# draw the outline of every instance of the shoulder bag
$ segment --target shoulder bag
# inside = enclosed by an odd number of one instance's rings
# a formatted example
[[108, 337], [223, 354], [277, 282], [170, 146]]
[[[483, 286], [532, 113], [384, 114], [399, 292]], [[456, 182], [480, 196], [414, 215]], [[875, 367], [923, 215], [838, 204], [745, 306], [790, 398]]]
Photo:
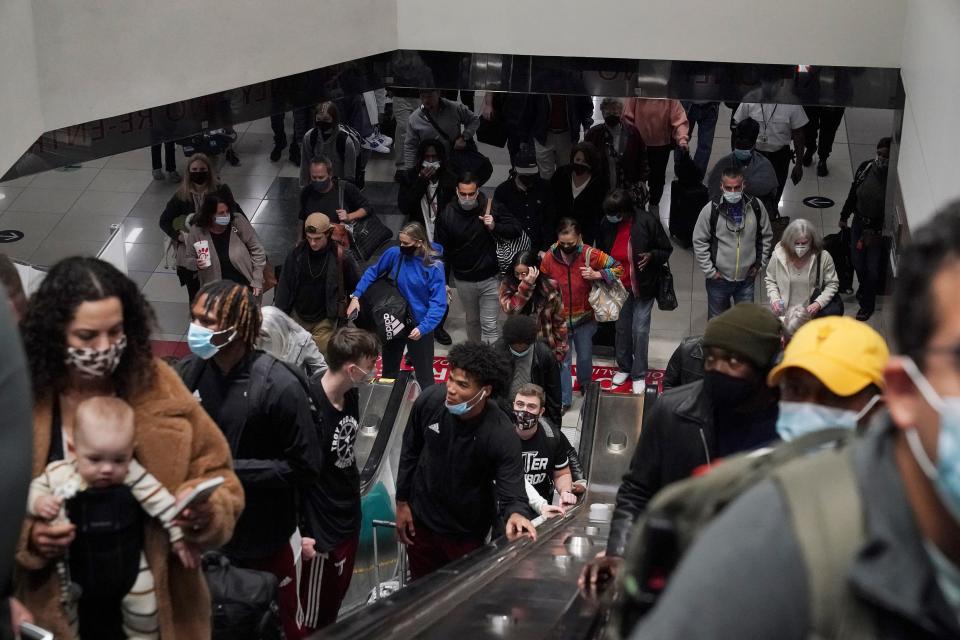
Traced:
[[[595, 314], [597, 321], [602, 322], [611, 322], [616, 321], [627, 298], [628, 293], [619, 278], [612, 283], [607, 283], [601, 280], [592, 282], [588, 301]], [[591, 254], [595, 250], [591, 247], [587, 247], [585, 251], [585, 263], [589, 268]]]
[[663, 311], [670, 311], [675, 310], [678, 306], [678, 302], [675, 291], [673, 278], [669, 263], [664, 263], [661, 267], [658, 280], [656, 297], [658, 308]]
[[[376, 215], [373, 211], [368, 211], [366, 216], [352, 223], [345, 225], [351, 237], [350, 247], [358, 261], [362, 263], [368, 260], [385, 244], [393, 237], [393, 233]], [[338, 179], [339, 199], [339, 208], [344, 209], [344, 182]]]
[[408, 303], [397, 286], [397, 282], [402, 256], [398, 256], [398, 260], [392, 275], [389, 271], [383, 274], [369, 286], [361, 297], [360, 312], [357, 325], [376, 333], [383, 344], [395, 338], [405, 335], [405, 330], [413, 323]]
[[[838, 291], [817, 315], [817, 317], [836, 316], [840, 316], [844, 315], [844, 305]], [[821, 294], [825, 284], [821, 280], [821, 271], [822, 251], [817, 253], [816, 260], [816, 277], [815, 281], [816, 285], [807, 304], [812, 304]]]
[[[510, 268], [514, 258], [519, 254], [530, 249], [532, 245], [530, 240], [526, 233], [521, 229], [520, 235], [515, 238], [502, 238], [495, 233], [493, 233], [496, 243], [496, 253], [499, 272], [501, 276], [507, 273]], [[487, 201], [486, 210], [485, 212], [488, 216], [491, 212], [493, 199], [491, 196]]]

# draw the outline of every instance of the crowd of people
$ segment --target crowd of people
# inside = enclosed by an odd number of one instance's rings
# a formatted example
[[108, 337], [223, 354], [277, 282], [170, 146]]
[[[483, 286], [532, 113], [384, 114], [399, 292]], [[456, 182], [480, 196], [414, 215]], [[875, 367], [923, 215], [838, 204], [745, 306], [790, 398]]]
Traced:
[[[234, 567], [275, 576], [281, 630], [288, 639], [303, 637], [335, 621], [351, 581], [361, 530], [359, 471], [354, 447], [360, 424], [359, 387], [377, 377], [396, 378], [406, 355], [421, 389], [405, 428], [396, 482], [396, 532], [408, 552], [410, 576], [415, 580], [483, 545], [490, 535], [536, 536], [535, 517], [560, 514], [588, 490], [577, 453], [559, 427], [573, 402], [574, 372], [581, 393], [591, 383], [594, 339], [600, 321], [615, 325], [616, 385], [645, 394], [652, 313], [668, 287], [672, 243], [658, 213], [671, 152], [705, 172], [716, 121], [716, 104], [605, 98], [599, 106], [604, 122], [593, 125], [589, 100], [556, 95], [486, 104], [481, 115], [436, 91], [423, 91], [398, 130], [398, 205], [406, 220], [394, 241], [370, 254], [362, 244], [381, 222], [363, 191], [363, 148], [391, 143], [375, 130], [358, 141], [332, 101], [317, 105], [313, 128], [296, 132], [289, 159], [300, 165], [299, 239], [281, 265], [274, 263], [210, 157], [192, 154], [176, 190], [159, 218], [190, 305], [187, 357], [170, 364], [152, 356], [153, 311], [132, 280], [101, 260], [76, 257], [55, 264], [28, 300], [13, 277], [0, 268], [22, 340], [33, 398], [32, 482], [18, 553], [15, 609], [65, 638], [209, 638], [211, 605], [199, 554], [217, 549]], [[709, 308], [706, 332], [683, 340], [669, 363], [663, 394], [650, 412], [618, 498], [606, 554], [587, 567], [581, 581], [588, 586], [620, 572], [634, 524], [664, 487], [716, 467], [719, 461], [833, 425], [862, 431], [872, 416], [884, 423], [857, 445], [864, 459], [858, 478], [881, 475], [898, 523], [918, 509], [925, 547], [898, 528], [887, 564], [933, 558], [913, 579], [942, 587], [940, 607], [957, 608], [955, 528], [950, 394], [956, 369], [950, 293], [960, 234], [957, 210], [937, 218], [938, 231], [919, 230], [909, 255], [928, 269], [904, 265], [895, 329], [905, 361], [889, 360], [885, 340], [865, 323], [844, 317], [837, 269], [818, 230], [801, 218], [775, 231], [777, 205], [795, 152], [794, 181], [813, 160], [803, 108], [743, 103], [735, 112], [734, 151], [708, 177], [711, 198], [699, 213], [692, 237], [695, 261], [703, 272]], [[782, 497], [765, 484], [728, 510], [670, 580], [670, 588], [637, 637], [728, 636], [694, 631], [690, 602], [715, 610], [738, 637], [764, 637], [738, 607], [775, 589], [780, 597], [763, 624], [805, 623], [804, 579]], [[888, 141], [856, 173], [840, 222], [853, 216], [851, 255], [860, 280], [858, 320], [870, 318], [878, 292]], [[509, 179], [487, 194], [474, 140], [482, 121], [506, 120], [512, 165]], [[444, 326], [455, 294], [463, 310], [467, 340], [450, 347], [447, 383], [434, 383], [434, 346], [453, 343]], [[766, 564], [755, 581], [745, 574], [733, 590], [723, 588], [753, 547]], [[884, 610], [906, 626], [937, 612]], [[763, 274], [769, 305], [755, 305], [755, 280]], [[821, 130], [819, 172], [825, 172], [830, 136]], [[695, 157], [687, 149], [694, 123], [700, 126]], [[897, 473], [911, 484], [902, 501]], [[276, 137], [273, 161], [287, 144]]]

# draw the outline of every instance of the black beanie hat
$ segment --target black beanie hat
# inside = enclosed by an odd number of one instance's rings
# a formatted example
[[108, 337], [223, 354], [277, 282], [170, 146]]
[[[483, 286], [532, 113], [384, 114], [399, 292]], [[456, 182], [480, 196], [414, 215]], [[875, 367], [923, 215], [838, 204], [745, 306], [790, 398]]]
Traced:
[[782, 324], [772, 312], [762, 305], [743, 303], [735, 306], [712, 319], [707, 323], [702, 346], [722, 349], [742, 356], [762, 372], [772, 368], [774, 357], [781, 351], [781, 334]]
[[532, 316], [522, 315], [512, 315], [507, 318], [504, 324], [502, 331], [502, 336], [506, 344], [532, 344], [536, 341], [537, 335], [537, 322]]

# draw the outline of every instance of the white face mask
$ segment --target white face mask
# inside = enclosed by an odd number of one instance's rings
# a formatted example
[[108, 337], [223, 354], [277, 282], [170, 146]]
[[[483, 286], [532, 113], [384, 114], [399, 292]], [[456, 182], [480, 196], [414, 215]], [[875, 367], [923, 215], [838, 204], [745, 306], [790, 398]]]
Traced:
[[798, 258], [803, 258], [809, 251], [810, 247], [806, 244], [795, 244], [794, 249], [795, 253]]
[[730, 204], [734, 204], [739, 203], [742, 199], [742, 192], [735, 192], [723, 191], [723, 197], [726, 202]]
[[914, 362], [908, 358], [903, 361], [905, 371], [926, 401], [939, 415], [939, 431], [937, 445], [937, 462], [933, 462], [925, 451], [915, 428], [905, 431], [905, 437], [912, 454], [920, 467], [931, 482], [944, 506], [951, 514], [956, 522], [960, 523], [960, 396], [944, 397], [938, 394]]

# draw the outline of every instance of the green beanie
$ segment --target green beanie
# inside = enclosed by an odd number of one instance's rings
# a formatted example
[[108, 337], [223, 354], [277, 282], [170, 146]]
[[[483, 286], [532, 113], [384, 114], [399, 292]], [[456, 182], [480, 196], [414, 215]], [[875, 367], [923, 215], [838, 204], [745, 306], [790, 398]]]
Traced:
[[702, 346], [722, 349], [740, 355], [762, 371], [772, 369], [774, 356], [781, 350], [781, 323], [773, 313], [764, 306], [755, 304], [744, 303], [738, 304], [707, 322]]

